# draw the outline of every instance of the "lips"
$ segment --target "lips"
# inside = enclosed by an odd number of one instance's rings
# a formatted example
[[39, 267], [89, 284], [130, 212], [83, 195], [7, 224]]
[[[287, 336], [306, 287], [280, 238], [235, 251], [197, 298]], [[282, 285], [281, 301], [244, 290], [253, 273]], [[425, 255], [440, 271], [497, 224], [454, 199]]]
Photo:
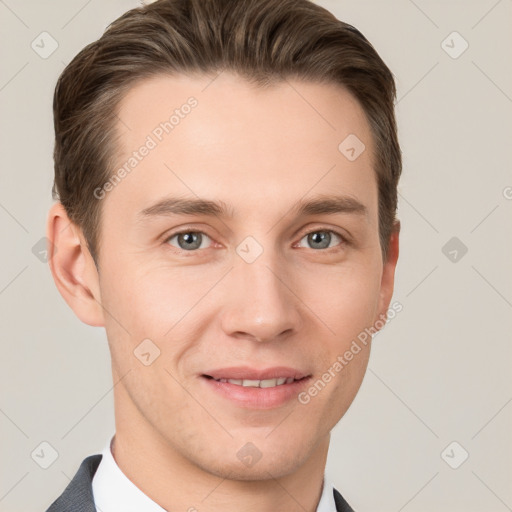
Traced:
[[240, 407], [255, 409], [270, 409], [279, 407], [296, 398], [297, 394], [304, 388], [311, 375], [299, 369], [281, 366], [263, 369], [259, 369], [248, 367], [234, 367], [211, 370], [201, 375], [203, 381], [208, 389], [221, 396]]
[[213, 370], [201, 375], [201, 379], [206, 394], [212, 393], [236, 407], [254, 410], [269, 410], [281, 407], [296, 400], [298, 395], [307, 386], [311, 376], [297, 369], [281, 367], [270, 368], [262, 370], [241, 367]]

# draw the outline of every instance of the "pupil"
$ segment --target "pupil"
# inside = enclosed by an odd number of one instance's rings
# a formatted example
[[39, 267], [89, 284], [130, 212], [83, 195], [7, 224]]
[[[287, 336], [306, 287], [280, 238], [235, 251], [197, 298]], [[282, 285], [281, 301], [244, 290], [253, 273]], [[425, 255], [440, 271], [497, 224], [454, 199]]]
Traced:
[[185, 233], [181, 234], [181, 240], [184, 241], [187, 246], [183, 248], [186, 250], [197, 248], [200, 246], [200, 240], [198, 244], [199, 239], [198, 234], [190, 232], [189, 233]]
[[321, 244], [321, 248], [325, 248], [328, 247], [330, 239], [330, 234], [324, 231], [320, 232], [316, 232], [310, 235], [310, 239], [313, 244]]

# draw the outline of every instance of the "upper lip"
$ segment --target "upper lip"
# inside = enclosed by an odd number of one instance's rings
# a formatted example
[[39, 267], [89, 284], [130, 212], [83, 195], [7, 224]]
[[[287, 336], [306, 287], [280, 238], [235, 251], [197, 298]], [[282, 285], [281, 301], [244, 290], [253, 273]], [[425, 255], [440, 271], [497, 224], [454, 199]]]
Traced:
[[260, 369], [243, 366], [239, 367], [232, 367], [216, 369], [207, 371], [203, 375], [209, 376], [215, 379], [236, 379], [259, 380], [273, 379], [281, 377], [292, 378], [298, 380], [309, 375], [304, 372], [295, 368], [280, 366]]

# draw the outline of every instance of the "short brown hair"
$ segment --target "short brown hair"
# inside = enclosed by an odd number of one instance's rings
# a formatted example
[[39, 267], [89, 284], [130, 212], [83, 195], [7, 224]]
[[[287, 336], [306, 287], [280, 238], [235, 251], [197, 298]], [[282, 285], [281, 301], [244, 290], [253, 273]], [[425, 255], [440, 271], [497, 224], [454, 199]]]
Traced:
[[264, 86], [290, 78], [338, 84], [354, 95], [364, 110], [372, 131], [375, 148], [374, 162], [379, 194], [379, 234], [383, 258], [387, 259], [387, 248], [394, 225], [397, 205], [397, 188], [402, 166], [394, 110], [396, 91], [393, 75], [367, 39], [354, 27], [339, 20], [327, 10], [307, 0], [159, 0], [153, 3], [130, 10], [113, 22], [99, 39], [80, 51], [62, 73], [56, 85], [53, 104], [55, 135], [55, 176], [51, 195], [62, 203], [71, 221], [81, 228], [94, 261], [98, 267], [101, 204], [93, 191], [108, 181], [116, 165], [115, 129], [118, 105], [124, 94], [138, 81], [158, 74], [235, 72], [249, 81]]

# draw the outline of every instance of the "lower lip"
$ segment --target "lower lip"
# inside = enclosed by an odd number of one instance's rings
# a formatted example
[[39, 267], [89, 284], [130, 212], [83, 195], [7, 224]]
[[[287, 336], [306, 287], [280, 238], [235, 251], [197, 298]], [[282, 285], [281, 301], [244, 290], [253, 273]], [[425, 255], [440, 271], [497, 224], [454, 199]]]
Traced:
[[201, 378], [210, 389], [233, 402], [240, 407], [255, 409], [270, 409], [280, 407], [292, 399], [296, 399], [301, 390], [303, 389], [310, 378], [308, 377], [290, 383], [268, 388], [250, 387], [246, 387], [226, 382], [220, 382], [213, 379], [202, 376]]

